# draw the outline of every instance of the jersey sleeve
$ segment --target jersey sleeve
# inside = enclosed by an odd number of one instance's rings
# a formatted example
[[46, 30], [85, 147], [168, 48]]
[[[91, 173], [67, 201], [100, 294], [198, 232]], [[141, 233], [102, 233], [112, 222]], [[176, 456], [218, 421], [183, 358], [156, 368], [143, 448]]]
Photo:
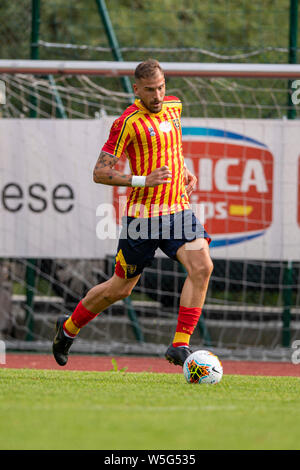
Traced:
[[121, 118], [117, 118], [114, 122], [110, 130], [110, 133], [108, 139], [101, 150], [119, 158], [123, 155], [131, 139], [130, 131], [129, 126], [125, 120]]

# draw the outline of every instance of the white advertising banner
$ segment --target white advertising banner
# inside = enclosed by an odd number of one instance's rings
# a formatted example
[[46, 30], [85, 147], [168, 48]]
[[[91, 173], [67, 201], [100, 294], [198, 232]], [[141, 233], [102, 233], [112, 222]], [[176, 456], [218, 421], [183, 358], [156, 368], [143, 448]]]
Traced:
[[[108, 254], [115, 254], [118, 240], [120, 213], [119, 198], [125, 199], [127, 189], [93, 183], [92, 172], [101, 149], [108, 135], [113, 118], [92, 120], [0, 119], [0, 173], [1, 177], [0, 226], [0, 257], [80, 258], [93, 259], [103, 258]], [[300, 162], [300, 123], [296, 121], [276, 120], [202, 119], [182, 119], [183, 149], [187, 166], [195, 173], [198, 179], [196, 187], [191, 197], [191, 203], [212, 238], [211, 253], [213, 258], [284, 260], [300, 260]], [[119, 168], [129, 172], [125, 159], [119, 163]]]

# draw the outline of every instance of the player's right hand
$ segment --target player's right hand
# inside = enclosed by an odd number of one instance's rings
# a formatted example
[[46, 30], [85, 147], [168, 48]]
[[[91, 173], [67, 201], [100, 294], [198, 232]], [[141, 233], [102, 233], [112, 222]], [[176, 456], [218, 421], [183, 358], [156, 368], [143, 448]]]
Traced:
[[171, 182], [172, 174], [170, 170], [167, 166], [163, 166], [163, 167], [155, 169], [154, 171], [149, 174], [146, 178], [146, 182], [145, 186], [148, 187], [153, 187], [157, 186], [161, 184], [167, 184]]

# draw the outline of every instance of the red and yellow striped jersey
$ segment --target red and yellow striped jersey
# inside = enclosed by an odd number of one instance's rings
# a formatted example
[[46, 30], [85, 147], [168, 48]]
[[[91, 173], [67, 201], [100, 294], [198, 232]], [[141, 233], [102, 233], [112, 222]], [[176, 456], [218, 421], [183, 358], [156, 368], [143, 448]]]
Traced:
[[109, 137], [102, 150], [119, 158], [124, 154], [128, 158], [132, 174], [146, 176], [158, 167], [168, 166], [172, 173], [172, 181], [167, 184], [162, 184], [155, 187], [133, 187], [127, 199], [126, 212], [128, 216], [137, 217], [150, 217], [169, 214], [190, 208], [185, 188], [184, 174], [183, 170], [184, 164], [184, 159], [182, 151], [181, 124], [180, 119], [182, 107], [181, 101], [173, 96], [166, 96], [160, 113], [152, 113], [143, 106], [142, 102], [138, 99], [130, 106], [124, 112], [112, 125]]

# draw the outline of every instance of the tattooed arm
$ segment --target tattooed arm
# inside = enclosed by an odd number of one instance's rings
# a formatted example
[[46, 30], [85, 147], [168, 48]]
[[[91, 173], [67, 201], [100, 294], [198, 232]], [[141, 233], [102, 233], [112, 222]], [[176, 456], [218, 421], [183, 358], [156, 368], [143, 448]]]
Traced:
[[[131, 186], [132, 180], [132, 175], [126, 175], [118, 171], [113, 168], [118, 161], [118, 158], [113, 155], [107, 153], [102, 150], [95, 166], [93, 174], [93, 178], [94, 182], [108, 185], [117, 186]], [[170, 178], [172, 177], [172, 173], [167, 166], [163, 166], [163, 167], [155, 169], [153, 172], [146, 176], [146, 180], [145, 187], [154, 187], [160, 184], [165, 184], [170, 183]]]
[[118, 171], [113, 168], [116, 164], [118, 162], [118, 158], [113, 155], [107, 153], [103, 151], [101, 151], [93, 172], [93, 178], [94, 182], [108, 185], [119, 186], [131, 186], [132, 175], [126, 175]]

